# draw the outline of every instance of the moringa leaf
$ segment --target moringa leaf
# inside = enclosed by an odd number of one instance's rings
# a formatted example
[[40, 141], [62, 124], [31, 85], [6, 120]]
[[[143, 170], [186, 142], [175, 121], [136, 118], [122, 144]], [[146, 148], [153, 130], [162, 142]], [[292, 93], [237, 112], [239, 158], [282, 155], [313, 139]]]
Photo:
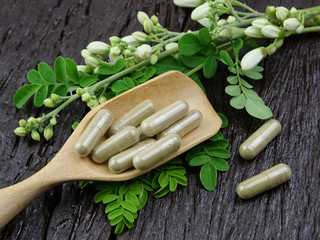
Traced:
[[17, 108], [21, 108], [27, 101], [37, 90], [39, 87], [39, 86], [31, 84], [27, 84], [29, 85], [25, 85], [18, 89], [14, 96], [14, 104], [15, 104]]
[[215, 166], [210, 162], [208, 162], [201, 167], [200, 174], [200, 179], [202, 184], [205, 188], [206, 190], [210, 191], [214, 191], [216, 186], [217, 178], [217, 170]]

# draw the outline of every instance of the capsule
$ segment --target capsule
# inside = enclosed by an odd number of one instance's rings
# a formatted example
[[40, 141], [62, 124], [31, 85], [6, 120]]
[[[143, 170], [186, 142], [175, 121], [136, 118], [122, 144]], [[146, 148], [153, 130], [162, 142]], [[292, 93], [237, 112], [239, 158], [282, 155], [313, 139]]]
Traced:
[[248, 199], [257, 195], [263, 192], [271, 189], [289, 180], [291, 176], [291, 170], [289, 166], [285, 164], [281, 163], [276, 165], [265, 171], [259, 174], [240, 183], [237, 187], [237, 193], [240, 198], [244, 199]]
[[81, 135], [77, 141], [74, 147], [74, 149], [80, 156], [84, 157], [89, 155], [93, 149], [97, 144], [101, 137], [106, 133], [108, 129], [111, 125], [113, 121], [113, 113], [106, 109], [101, 109], [103, 110], [98, 111]]
[[146, 148], [155, 142], [156, 142], [156, 140], [151, 138], [148, 138], [141, 142], [140, 142], [128, 149], [115, 155], [109, 159], [108, 164], [109, 169], [113, 172], [118, 173], [122, 172], [132, 167], [133, 167], [132, 161], [134, 156], [144, 149]]
[[143, 134], [149, 137], [153, 136], [160, 132], [178, 120], [185, 116], [188, 112], [189, 108], [188, 104], [184, 101], [183, 100], [179, 100], [166, 107], [155, 113], [146, 119], [142, 121], [140, 126]]
[[181, 138], [188, 133], [198, 126], [200, 125], [202, 119], [202, 115], [200, 111], [196, 110], [191, 110], [187, 115], [161, 132], [158, 134], [157, 134], [156, 138], [158, 139], [162, 137], [171, 133], [175, 133], [179, 135]]
[[92, 154], [92, 158], [95, 162], [100, 163], [102, 163], [106, 161], [111, 157], [116, 154], [128, 148], [133, 145], [139, 141], [139, 133], [138, 131], [135, 127], [129, 126], [121, 130], [116, 134], [110, 137], [103, 142], [99, 145], [94, 148]]
[[134, 156], [133, 161], [133, 165], [136, 169], [140, 170], [144, 170], [149, 168], [153, 166], [169, 156], [180, 148], [181, 144], [181, 139], [179, 135], [177, 134], [168, 134], [162, 138], [157, 141], [153, 144], [140, 152], [136, 155]]
[[154, 101], [150, 100], [145, 100], [139, 104], [131, 110], [123, 115], [113, 123], [108, 132], [109, 136], [113, 135], [119, 131], [127, 126], [132, 126], [137, 127], [142, 121], [156, 112], [156, 105]]
[[239, 152], [241, 157], [248, 160], [253, 158], [261, 151], [266, 147], [268, 143], [280, 133], [281, 129], [281, 125], [279, 121], [274, 119], [270, 119], [257, 130], [246, 140], [240, 145]]

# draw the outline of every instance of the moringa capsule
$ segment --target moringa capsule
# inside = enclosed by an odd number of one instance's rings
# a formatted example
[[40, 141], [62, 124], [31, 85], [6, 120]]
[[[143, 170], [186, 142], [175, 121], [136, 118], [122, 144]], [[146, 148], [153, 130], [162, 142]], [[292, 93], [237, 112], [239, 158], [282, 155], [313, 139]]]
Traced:
[[289, 166], [285, 164], [281, 163], [276, 165], [265, 171], [259, 174], [240, 183], [237, 187], [237, 193], [240, 198], [244, 199], [248, 199], [257, 195], [263, 192], [271, 189], [289, 180], [291, 176], [291, 170]]
[[132, 161], [134, 156], [144, 149], [146, 148], [155, 142], [156, 142], [156, 140], [151, 138], [149, 138], [140, 142], [128, 149], [113, 156], [109, 159], [108, 164], [109, 169], [113, 172], [118, 173], [122, 172], [132, 167], [133, 167]]
[[108, 129], [111, 125], [113, 121], [113, 113], [106, 109], [101, 109], [103, 110], [98, 111], [81, 135], [76, 143], [74, 147], [74, 149], [80, 156], [85, 157], [85, 156], [89, 155], [100, 139], [107, 131]]
[[239, 152], [241, 157], [245, 159], [252, 159], [261, 151], [266, 147], [268, 143], [280, 133], [281, 129], [281, 125], [279, 121], [274, 119], [270, 119], [265, 123], [257, 130], [246, 140], [240, 145]]
[[109, 136], [113, 135], [119, 131], [127, 126], [132, 126], [137, 127], [142, 121], [156, 112], [156, 105], [154, 101], [150, 100], [145, 100], [139, 104], [131, 110], [123, 115], [113, 123], [108, 132]]
[[128, 148], [133, 145], [139, 141], [139, 133], [138, 131], [135, 127], [129, 126], [125, 128], [124, 128], [114, 135], [110, 137], [100, 144], [94, 148], [92, 154], [92, 158], [95, 162], [100, 163], [102, 163], [106, 161], [111, 157], [116, 154]]
[[188, 112], [189, 108], [188, 103], [182, 100], [179, 100], [166, 107], [155, 113], [146, 119], [142, 121], [140, 126], [143, 134], [149, 137], [153, 136], [160, 132], [178, 120], [185, 116]]
[[199, 126], [202, 119], [202, 115], [200, 111], [196, 110], [191, 110], [187, 115], [161, 132], [156, 136], [157, 138], [158, 139], [162, 137], [171, 133], [176, 133], [181, 137], [182, 137], [198, 126]]
[[169, 156], [180, 148], [181, 144], [181, 139], [179, 135], [177, 134], [172, 133], [165, 136], [160, 139], [151, 145], [134, 156], [133, 161], [133, 165], [136, 169], [140, 170], [144, 170], [149, 168], [153, 166]]

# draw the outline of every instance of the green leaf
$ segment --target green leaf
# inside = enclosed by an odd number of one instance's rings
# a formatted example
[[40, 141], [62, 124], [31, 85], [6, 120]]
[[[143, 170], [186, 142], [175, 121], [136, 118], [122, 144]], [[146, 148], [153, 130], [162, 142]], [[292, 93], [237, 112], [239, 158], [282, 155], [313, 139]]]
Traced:
[[123, 215], [129, 222], [133, 223], [134, 222], [134, 218], [132, 214], [129, 212], [125, 210], [123, 213]]
[[72, 59], [66, 58], [64, 59], [66, 66], [66, 70], [68, 81], [70, 81], [74, 83], [78, 83], [79, 81], [79, 74], [77, 69], [77, 65]]
[[34, 98], [34, 105], [37, 107], [41, 107], [43, 105], [43, 101], [47, 98], [48, 86], [46, 85], [41, 85], [36, 92]]
[[221, 132], [219, 130], [215, 135], [208, 139], [210, 141], [216, 141], [224, 138], [223, 137], [223, 136]]
[[185, 67], [181, 65], [178, 60], [171, 56], [164, 58], [159, 60], [154, 66], [156, 69], [156, 75], [159, 75], [168, 71], [172, 70], [183, 71]]
[[111, 202], [117, 199], [119, 196], [115, 194], [110, 194], [108, 195], [103, 198], [103, 202], [104, 204], [107, 203]]
[[137, 207], [139, 207], [140, 203], [140, 202], [137, 196], [131, 192], [130, 191], [125, 194], [125, 199], [132, 203]]
[[119, 206], [120, 208], [121, 203], [119, 202], [112, 202], [108, 204], [105, 209], [105, 213], [108, 213], [118, 208]]
[[[166, 175], [166, 173], [164, 170], [163, 173], [162, 171], [158, 177], [158, 180], [159, 186], [162, 180]], [[160, 185], [160, 187], [161, 187], [161, 186]]]
[[243, 79], [241, 77], [240, 80], [241, 85], [247, 88], [252, 88], [254, 87]]
[[134, 83], [133, 79], [132, 79], [128, 77], [124, 77], [123, 80], [123, 81], [127, 86], [127, 87], [131, 88], [135, 87], [135, 83]]
[[243, 109], [245, 105], [246, 100], [246, 96], [245, 98], [244, 94], [240, 94], [240, 95], [232, 97], [230, 101], [230, 105], [235, 108], [238, 109]]
[[92, 75], [87, 75], [89, 76], [86, 76], [80, 79], [80, 86], [83, 87], [88, 87], [92, 85], [97, 82], [98, 78], [97, 77]]
[[210, 160], [211, 163], [215, 166], [217, 170], [222, 171], [227, 171], [229, 167], [227, 161], [224, 160], [224, 159], [216, 157], [212, 157]]
[[227, 148], [229, 146], [229, 142], [225, 139], [221, 139], [213, 142], [208, 142], [210, 141], [204, 143], [205, 148], [214, 148], [212, 147]]
[[186, 34], [179, 40], [178, 45], [179, 50], [180, 54], [187, 56], [191, 56], [195, 54], [200, 51], [203, 47], [200, 43], [197, 36], [194, 35], [190, 33], [189, 33], [187, 34]]
[[139, 196], [139, 199], [140, 203], [138, 209], [139, 210], [143, 207], [144, 207], [147, 202], [148, 198], [148, 195], [146, 190], [144, 188]]
[[147, 79], [149, 79], [154, 76], [154, 75], [156, 72], [156, 68], [154, 67], [147, 67], [145, 70], [144, 74]]
[[226, 87], [225, 90], [226, 93], [231, 96], [236, 96], [240, 95], [241, 91], [240, 87], [237, 85], [230, 85]]
[[54, 65], [54, 69], [56, 77], [61, 83], [67, 83], [67, 80], [66, 65], [64, 60], [60, 55], [55, 61]]
[[111, 86], [111, 90], [114, 92], [118, 93], [120, 91], [129, 89], [128, 88], [128, 87], [123, 80], [118, 80], [114, 82]]
[[126, 61], [123, 59], [118, 59], [114, 65], [114, 68], [116, 72], [120, 72], [125, 67]]
[[273, 116], [273, 114], [269, 107], [268, 107], [259, 101], [256, 101], [252, 99], [247, 99], [247, 101], [245, 103], [245, 108], [246, 110], [250, 115], [259, 119], [267, 119]]
[[120, 221], [117, 225], [115, 229], [114, 233], [118, 235], [119, 234], [123, 232], [124, 228], [124, 222], [122, 221]]
[[38, 66], [38, 71], [41, 77], [46, 83], [51, 84], [55, 84], [55, 82], [56, 82], [54, 73], [50, 66], [46, 63], [45, 62], [41, 62]]
[[116, 208], [115, 210], [111, 211], [108, 215], [108, 219], [111, 220], [123, 214], [124, 210], [123, 208]]
[[103, 199], [104, 198], [110, 194], [111, 192], [111, 190], [103, 190], [105, 191], [101, 191], [96, 194], [94, 198], [94, 202], [97, 203], [101, 202]]
[[259, 80], [263, 78], [263, 75], [261, 73], [254, 71], [251, 70], [249, 71], [242, 70], [242, 71], [244, 74], [246, 76], [250, 78], [255, 80]]
[[252, 71], [261, 72], [265, 69], [264, 68], [260, 66], [256, 66], [252, 69], [250, 70]]
[[228, 53], [227, 51], [223, 50], [222, 49], [219, 53], [219, 55], [221, 59], [222, 62], [230, 67], [234, 67], [234, 63], [232, 59]]
[[207, 28], [203, 28], [199, 30], [198, 38], [201, 45], [206, 46], [208, 46], [212, 41], [212, 37], [208, 29]]
[[111, 220], [110, 223], [111, 226], [115, 226], [117, 224], [121, 221], [123, 220], [123, 215], [120, 215], [116, 217]]
[[56, 94], [60, 96], [66, 96], [68, 92], [68, 87], [66, 85], [62, 84], [57, 86], [52, 90], [52, 93]]
[[128, 221], [126, 218], [123, 218], [123, 221], [128, 228], [131, 229], [133, 226], [133, 222]]
[[226, 159], [231, 157], [231, 153], [227, 150], [223, 148], [217, 147], [214, 147], [210, 148], [205, 148], [207, 153], [211, 156], [214, 157], [218, 157]]
[[131, 77], [135, 79], [137, 79], [145, 75], [146, 74], [141, 71], [137, 71], [139, 72], [135, 72], [131, 74]]
[[170, 176], [167, 174], [165, 174], [165, 175], [162, 179], [160, 183], [159, 183], [161, 188], [162, 188], [166, 187], [169, 183]]
[[222, 121], [222, 125], [221, 128], [224, 128], [228, 126], [228, 121], [227, 117], [223, 114], [222, 113], [218, 113], [218, 114]]
[[238, 51], [243, 47], [243, 40], [242, 39], [239, 39], [235, 40], [232, 44], [233, 48]]
[[189, 165], [192, 166], [199, 166], [207, 163], [210, 159], [210, 157], [206, 155], [202, 155], [195, 157], [190, 160]]
[[209, 162], [207, 163], [201, 167], [200, 174], [200, 179], [202, 184], [205, 188], [206, 190], [210, 191], [214, 191], [216, 186], [217, 178], [217, 171], [215, 166]]
[[208, 56], [206, 60], [203, 67], [203, 73], [206, 78], [212, 78], [216, 72], [217, 68], [217, 64], [216, 57], [212, 56]]
[[228, 75], [227, 80], [230, 84], [237, 84], [238, 83], [238, 79], [237, 76], [229, 76]]
[[180, 58], [183, 64], [190, 68], [194, 68], [204, 63], [207, 57], [207, 56], [197, 54], [197, 55], [192, 56], [188, 56], [180, 55], [181, 56]]
[[131, 202], [127, 200], [126, 199], [123, 203], [122, 201], [122, 207], [126, 209], [127, 210], [128, 210], [132, 212], [136, 212], [138, 211], [136, 206]]
[[169, 193], [170, 189], [169, 185], [168, 184], [165, 188], [161, 188], [152, 195], [156, 198], [160, 198], [164, 196], [168, 193]]
[[175, 191], [177, 187], [177, 183], [178, 184], [176, 180], [176, 179], [171, 177], [170, 179], [170, 183], [169, 187], [171, 192]]
[[116, 96], [116, 93], [112, 92], [113, 91], [108, 91], [105, 96], [106, 96], [107, 100], [109, 100]]
[[14, 96], [14, 104], [15, 104], [17, 108], [21, 108], [32, 95], [36, 92], [39, 87], [40, 86], [30, 84], [28, 85], [22, 86], [22, 87], [18, 89]]
[[259, 96], [256, 92], [251, 89], [245, 88], [244, 86], [243, 91], [247, 97], [248, 98], [259, 102], [263, 104], [264, 104], [264, 103], [263, 99], [259, 97]]
[[183, 186], [187, 186], [188, 182], [187, 183], [187, 178], [185, 176], [181, 176], [177, 175], [175, 176], [174, 176], [176, 180], [179, 184]]
[[72, 125], [72, 129], [75, 130], [79, 124], [78, 122], [74, 122]]
[[112, 66], [108, 65], [103, 65], [98, 68], [98, 73], [102, 75], [111, 75], [116, 73], [116, 71]]
[[27, 78], [29, 81], [31, 83], [35, 85], [39, 85], [46, 84], [46, 83], [41, 77], [38, 71], [37, 71], [33, 69], [34, 70], [30, 70], [27, 74]]

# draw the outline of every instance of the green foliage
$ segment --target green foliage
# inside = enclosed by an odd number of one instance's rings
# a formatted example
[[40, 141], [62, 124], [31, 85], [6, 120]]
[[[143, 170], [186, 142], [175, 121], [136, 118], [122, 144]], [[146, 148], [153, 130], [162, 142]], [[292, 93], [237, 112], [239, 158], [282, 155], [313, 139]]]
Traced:
[[[229, 145], [229, 142], [225, 139], [224, 139], [222, 134], [220, 131], [208, 140], [188, 151], [186, 155], [186, 160], [189, 166], [194, 167], [200, 167], [200, 180], [205, 189], [209, 191], [214, 191], [216, 187], [217, 181], [217, 171], [228, 171], [228, 164], [226, 160], [231, 157], [230, 152], [226, 149]], [[223, 114], [219, 113], [219, 115], [222, 120], [222, 128], [229, 126], [227, 118]]]

